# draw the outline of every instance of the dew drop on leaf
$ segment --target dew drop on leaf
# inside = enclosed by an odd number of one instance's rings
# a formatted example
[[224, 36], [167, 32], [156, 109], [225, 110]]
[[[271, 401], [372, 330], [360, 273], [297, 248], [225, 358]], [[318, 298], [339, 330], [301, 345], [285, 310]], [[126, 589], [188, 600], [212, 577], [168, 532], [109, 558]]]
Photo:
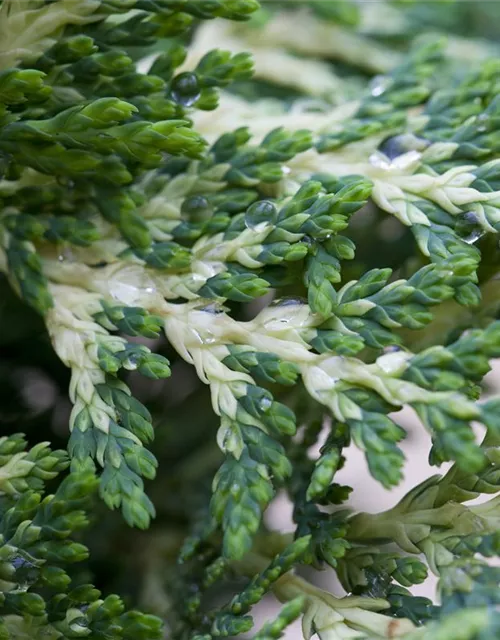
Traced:
[[300, 306], [308, 303], [307, 302], [306, 299], [301, 297], [284, 297], [273, 300], [268, 307], [283, 307]]
[[200, 89], [198, 79], [195, 73], [188, 72], [184, 72], [174, 78], [171, 85], [171, 97], [179, 104], [186, 107], [192, 106], [200, 97]]
[[20, 555], [16, 555], [12, 560], [11, 563], [12, 565], [16, 570], [22, 568], [34, 568], [35, 566], [34, 564]]
[[486, 233], [484, 229], [481, 225], [478, 217], [473, 211], [469, 211], [462, 214], [459, 218], [455, 227], [456, 233], [460, 236], [462, 240], [468, 244], [474, 244]]
[[244, 217], [246, 227], [250, 229], [255, 229], [259, 228], [264, 224], [275, 224], [277, 217], [277, 210], [274, 204], [269, 201], [261, 201], [251, 205], [247, 210]]
[[214, 315], [218, 315], [224, 313], [224, 307], [221, 305], [217, 303], [211, 303], [204, 305], [200, 305], [199, 307], [195, 307], [197, 311], [202, 311], [209, 314]]
[[269, 397], [265, 396], [259, 401], [259, 406], [261, 410], [265, 412], [268, 411], [272, 404], [272, 400]]
[[237, 483], [233, 483], [230, 490], [231, 494], [235, 497], [237, 497], [240, 495], [241, 491], [241, 486]]
[[199, 195], [195, 195], [187, 198], [181, 205], [181, 214], [194, 222], [202, 221], [209, 217], [211, 213], [211, 207], [206, 197]]
[[411, 150], [400, 155], [391, 160], [390, 160], [382, 153], [378, 151], [370, 155], [369, 160], [370, 164], [375, 167], [387, 171], [405, 171], [414, 168], [419, 164], [421, 157], [421, 153], [415, 150]]
[[126, 368], [130, 370], [136, 370], [139, 365], [142, 359], [142, 356], [138, 354], [134, 353], [133, 353], [128, 356], [126, 363]]
[[62, 249], [58, 256], [58, 261], [61, 262], [74, 262], [75, 260], [75, 256], [73, 252], [70, 247], [64, 247], [66, 248]]
[[381, 95], [391, 86], [392, 82], [391, 78], [387, 76], [381, 75], [376, 75], [372, 80], [369, 86], [372, 97], [377, 97]]
[[114, 299], [121, 303], [128, 305], [146, 306], [157, 291], [154, 283], [143, 270], [131, 264], [117, 270], [113, 273], [109, 273], [107, 279], [107, 285], [109, 293]]
[[430, 143], [423, 138], [418, 137], [411, 133], [403, 133], [385, 138], [378, 147], [378, 151], [384, 154], [391, 161], [398, 157], [411, 151], [415, 151], [422, 152]]
[[401, 351], [402, 349], [400, 346], [396, 345], [389, 345], [383, 348], [383, 352], [387, 354], [388, 353], [393, 353]]
[[478, 132], [483, 133], [487, 131], [490, 119], [489, 115], [484, 113], [481, 113], [477, 118], [477, 130]]
[[472, 232], [467, 236], [462, 239], [468, 244], [474, 244], [485, 234], [484, 230], [475, 230]]
[[117, 280], [110, 283], [110, 292], [113, 298], [120, 302], [130, 305], [137, 303], [140, 297], [140, 293], [138, 288], [133, 285], [122, 282]]

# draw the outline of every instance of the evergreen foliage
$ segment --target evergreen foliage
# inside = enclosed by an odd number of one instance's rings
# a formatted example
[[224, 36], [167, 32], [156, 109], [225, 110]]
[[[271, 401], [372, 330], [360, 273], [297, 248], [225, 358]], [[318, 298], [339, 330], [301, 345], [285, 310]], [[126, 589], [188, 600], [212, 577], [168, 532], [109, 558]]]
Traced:
[[[0, 639], [205, 640], [231, 636], [276, 640], [299, 618], [305, 639], [495, 640], [500, 635], [500, 571], [500, 400], [483, 381], [500, 353], [500, 137], [500, 62], [497, 2], [404, 2], [208, 0], [0, 0], [0, 537]], [[430, 439], [429, 463], [444, 470], [414, 487], [390, 510], [355, 511], [338, 473], [349, 462], [348, 447], [362, 450], [370, 475], [388, 491], [404, 481], [406, 431], [397, 412], [410, 408]], [[293, 506], [293, 534], [273, 529], [265, 517], [279, 493]], [[276, 615], [256, 630], [251, 612], [269, 593], [283, 603]], [[333, 570], [345, 595], [322, 590], [302, 567]], [[430, 572], [438, 579], [435, 599], [416, 596], [411, 587], [424, 583]]]

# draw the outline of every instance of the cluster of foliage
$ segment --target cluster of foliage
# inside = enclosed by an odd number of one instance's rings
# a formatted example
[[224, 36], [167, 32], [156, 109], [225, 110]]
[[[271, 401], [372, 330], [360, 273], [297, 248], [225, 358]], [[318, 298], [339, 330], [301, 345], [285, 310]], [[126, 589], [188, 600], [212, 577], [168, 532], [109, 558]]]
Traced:
[[[500, 63], [495, 44], [498, 3], [400, 2], [212, 0], [0, 0], [0, 482], [0, 635], [1, 639], [204, 640], [250, 633], [254, 640], [276, 640], [300, 617], [305, 640], [317, 634], [321, 640], [404, 638], [408, 640], [493, 640], [500, 636], [500, 496], [500, 397], [486, 393], [483, 379], [500, 353], [500, 259], [497, 234], [500, 230]], [[403, 482], [405, 457], [400, 446], [407, 432], [398, 422], [398, 411], [411, 407], [432, 441], [428, 462], [448, 469], [411, 489], [395, 507], [379, 513], [354, 512], [348, 503], [352, 488], [337, 481], [350, 445], [363, 451], [370, 474], [387, 490]], [[279, 492], [293, 503], [294, 533], [272, 530], [263, 516]], [[346, 595], [333, 595], [298, 574], [304, 566], [333, 569]], [[275, 618], [255, 631], [251, 609], [271, 593], [284, 604]], [[423, 583], [431, 571], [438, 578], [436, 600], [412, 595], [411, 586]]]

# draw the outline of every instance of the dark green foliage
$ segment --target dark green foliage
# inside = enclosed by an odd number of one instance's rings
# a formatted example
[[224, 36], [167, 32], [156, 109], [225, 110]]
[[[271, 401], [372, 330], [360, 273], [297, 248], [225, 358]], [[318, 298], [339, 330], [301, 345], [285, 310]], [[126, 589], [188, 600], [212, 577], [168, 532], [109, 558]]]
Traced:
[[[38, 446], [26, 452], [20, 438], [13, 436], [2, 440], [2, 469], [5, 480], [3, 488], [9, 497], [2, 502], [1, 525], [1, 571], [3, 583], [1, 606], [1, 632], [5, 638], [21, 637], [26, 634], [30, 637], [77, 637], [82, 630], [96, 638], [139, 638], [150, 639], [162, 637], [162, 622], [157, 618], [134, 611], [127, 611], [119, 597], [113, 594], [101, 599], [101, 592], [89, 584], [75, 584], [69, 573], [71, 566], [88, 558], [88, 549], [78, 541], [78, 532], [89, 525], [85, 510], [92, 506], [91, 499], [96, 490], [97, 480], [91, 472], [72, 473], [62, 481], [54, 494], [44, 496], [44, 481], [54, 477], [60, 468], [67, 465], [65, 453]], [[21, 476], [21, 464], [24, 468], [25, 476]], [[14, 479], [9, 482], [10, 473]]]

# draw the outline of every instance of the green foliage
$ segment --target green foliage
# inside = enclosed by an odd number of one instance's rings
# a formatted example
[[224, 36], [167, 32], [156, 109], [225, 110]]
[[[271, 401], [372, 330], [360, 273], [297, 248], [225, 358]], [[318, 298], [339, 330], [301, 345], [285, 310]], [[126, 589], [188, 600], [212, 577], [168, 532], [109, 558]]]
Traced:
[[[0, 480], [0, 638], [61, 638], [207, 640], [253, 634], [253, 640], [279, 639], [299, 617], [304, 637], [427, 640], [492, 640], [498, 637], [500, 437], [499, 398], [485, 378], [500, 355], [499, 284], [500, 179], [498, 30], [488, 24], [499, 12], [485, 3], [411, 2], [353, 2], [222, 0], [0, 0]], [[400, 410], [410, 410], [431, 439], [428, 463], [449, 469], [422, 481], [387, 511], [355, 512], [352, 505], [363, 484], [341, 484], [354, 447], [362, 452], [368, 472], [387, 491], [405, 480], [406, 459], [415, 456]], [[315, 585], [315, 570], [332, 569], [348, 595], [338, 598]], [[274, 618], [254, 628], [255, 606], [273, 595], [284, 604]], [[438, 578], [437, 599], [413, 595], [431, 572]], [[274, 529], [273, 508], [288, 500], [292, 522]]]
[[162, 638], [161, 621], [157, 618], [134, 611], [127, 611], [119, 597], [113, 594], [101, 599], [100, 591], [91, 585], [72, 580], [69, 573], [72, 564], [84, 561], [88, 556], [88, 549], [77, 540], [78, 531], [89, 525], [85, 510], [91, 506], [91, 499], [96, 489], [96, 477], [90, 472], [72, 473], [62, 481], [53, 495], [44, 495], [44, 481], [52, 478], [68, 463], [63, 451], [52, 451], [40, 444], [26, 452], [22, 437], [11, 436], [2, 440], [2, 478], [1, 540], [2, 610], [1, 634], [6, 638], [30, 637], [35, 638], [49, 637], [54, 638], [77, 637], [83, 633], [98, 638], [112, 637], [117, 638]]

